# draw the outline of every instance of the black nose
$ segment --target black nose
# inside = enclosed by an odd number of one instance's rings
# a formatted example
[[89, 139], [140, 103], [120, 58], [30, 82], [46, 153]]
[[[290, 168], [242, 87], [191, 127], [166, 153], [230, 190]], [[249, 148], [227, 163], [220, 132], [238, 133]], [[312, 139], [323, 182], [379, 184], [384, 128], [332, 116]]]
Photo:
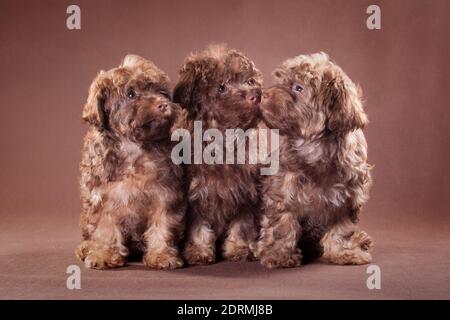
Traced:
[[168, 106], [167, 105], [166, 103], [162, 103], [164, 104], [160, 104], [158, 107], [158, 108], [160, 112], [164, 112], [166, 111]]

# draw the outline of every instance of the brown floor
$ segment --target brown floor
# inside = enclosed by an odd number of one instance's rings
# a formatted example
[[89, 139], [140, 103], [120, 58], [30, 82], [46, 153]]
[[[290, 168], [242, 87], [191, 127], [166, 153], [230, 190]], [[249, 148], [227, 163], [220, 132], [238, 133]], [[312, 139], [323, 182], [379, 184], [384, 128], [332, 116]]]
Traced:
[[[246, 263], [231, 263], [223, 262], [210, 266], [186, 268], [174, 271], [153, 271], [145, 269], [140, 263], [133, 263], [127, 267], [110, 271], [87, 270], [74, 258], [73, 250], [79, 239], [75, 216], [73, 221], [40, 221], [38, 217], [25, 219], [31, 223], [26, 224], [10, 217], [0, 228], [0, 298], [5, 299], [450, 299], [450, 236], [448, 223], [424, 224], [398, 220], [384, 225], [367, 219], [363, 226], [377, 241], [373, 263], [380, 266], [382, 275], [381, 290], [368, 290], [366, 286], [366, 266], [334, 266], [317, 262], [294, 269], [284, 270], [265, 270], [258, 262]], [[65, 269], [73, 263], [81, 266], [81, 290], [67, 290]]]
[[[78, 0], [82, 13], [82, 29], [69, 31], [65, 25], [67, 1], [42, 0], [38, 1], [0, 0], [0, 139], [0, 298], [52, 299], [133, 298], [236, 298], [377, 299], [450, 298], [450, 145], [449, 132], [450, 42], [449, 0], [373, 1], [381, 4], [382, 30], [368, 30], [366, 26], [366, 10], [372, 1], [352, 0], [293, 1], [289, 0], [255, 1], [244, 0], [226, 1], [132, 1], [99, 1]], [[380, 266], [382, 274], [382, 290], [366, 289], [366, 266], [336, 266], [314, 263], [291, 270], [265, 270], [257, 263], [220, 263], [211, 266], [187, 268], [171, 272], [146, 270], [138, 264], [114, 271], [97, 271], [82, 269], [82, 289], [76, 292], [66, 289], [66, 267], [77, 263], [73, 251], [80, 239], [77, 222], [80, 205], [77, 181], [82, 139], [87, 127], [80, 119], [90, 83], [99, 70], [117, 66], [126, 53], [136, 53], [152, 60], [176, 82], [179, 69], [187, 54], [203, 49], [209, 42], [224, 42], [248, 55], [263, 73], [265, 87], [275, 82], [270, 73], [285, 59], [302, 53], [327, 52], [364, 91], [364, 105], [371, 121], [365, 132], [369, 147], [369, 162], [375, 166], [373, 172], [374, 184], [363, 217], [364, 229], [377, 241], [373, 263]]]

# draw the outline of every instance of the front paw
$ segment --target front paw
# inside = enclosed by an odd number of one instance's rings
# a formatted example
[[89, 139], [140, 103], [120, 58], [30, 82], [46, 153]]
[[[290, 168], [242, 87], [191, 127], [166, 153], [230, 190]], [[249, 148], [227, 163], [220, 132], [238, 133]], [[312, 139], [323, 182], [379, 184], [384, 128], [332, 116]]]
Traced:
[[124, 266], [126, 262], [125, 258], [121, 255], [114, 249], [105, 249], [101, 250], [97, 249], [98, 250], [92, 250], [89, 252], [84, 260], [84, 263], [87, 268], [98, 269], [103, 269], [114, 268]]
[[271, 250], [261, 252], [260, 255], [261, 264], [268, 268], [288, 268], [297, 267], [301, 265], [302, 256], [299, 249], [287, 251], [271, 249]]
[[212, 248], [195, 246], [196, 245], [189, 245], [185, 248], [184, 253], [184, 257], [186, 261], [189, 265], [201, 265], [210, 264], [214, 263], [216, 259], [215, 252]]
[[354, 233], [351, 239], [355, 246], [361, 248], [361, 250], [370, 252], [373, 248], [374, 244], [374, 242], [372, 239], [366, 232], [362, 231], [359, 231]]
[[325, 260], [329, 263], [343, 265], [361, 265], [368, 264], [372, 261], [372, 257], [369, 252], [358, 249], [354, 249], [350, 250], [348, 249], [344, 249], [337, 253], [330, 254], [328, 255], [324, 255]]
[[75, 254], [78, 259], [82, 262], [84, 262], [89, 252], [90, 248], [90, 241], [85, 240], [80, 243], [75, 250]]
[[372, 239], [366, 232], [362, 231], [356, 231], [347, 239], [343, 243], [342, 247], [338, 246], [332, 247], [324, 252], [324, 258], [330, 263], [338, 264], [343, 265], [360, 265], [369, 264], [372, 260], [372, 256], [370, 252], [373, 248], [374, 243]]
[[249, 247], [247, 246], [228, 245], [223, 247], [222, 257], [226, 260], [235, 262], [240, 261], [251, 261], [255, 259]]
[[163, 252], [155, 252], [151, 253], [147, 252], [143, 258], [143, 263], [148, 267], [152, 269], [168, 269], [168, 270], [172, 269], [181, 268], [184, 263], [182, 259], [175, 253]]

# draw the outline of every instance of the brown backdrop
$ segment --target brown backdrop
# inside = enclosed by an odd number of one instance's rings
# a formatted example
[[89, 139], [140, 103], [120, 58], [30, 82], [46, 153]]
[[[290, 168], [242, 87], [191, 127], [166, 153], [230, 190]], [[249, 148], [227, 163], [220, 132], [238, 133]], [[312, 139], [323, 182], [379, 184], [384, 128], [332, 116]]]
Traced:
[[[274, 1], [242, 0], [212, 1], [9, 1], [0, 1], [0, 222], [0, 251], [6, 258], [1, 262], [5, 273], [28, 275], [33, 272], [26, 267], [47, 248], [55, 248], [53, 272], [44, 268], [49, 264], [42, 260], [42, 277], [50, 277], [59, 272], [63, 280], [66, 265], [76, 262], [71, 251], [78, 240], [77, 220], [80, 205], [77, 181], [82, 136], [86, 128], [80, 121], [81, 109], [87, 95], [88, 86], [98, 71], [116, 66], [126, 53], [136, 53], [152, 60], [175, 81], [178, 69], [187, 53], [204, 48], [209, 42], [223, 42], [246, 53], [264, 73], [266, 85], [272, 84], [271, 71], [286, 58], [302, 53], [327, 52], [364, 90], [367, 111], [371, 122], [366, 131], [370, 162], [375, 165], [372, 198], [366, 208], [362, 224], [379, 242], [374, 263], [386, 262], [388, 272], [397, 271], [391, 282], [391, 293], [384, 292], [376, 297], [416, 297], [419, 291], [431, 297], [448, 297], [449, 275], [440, 268], [450, 261], [448, 242], [450, 191], [449, 99], [450, 5], [449, 1], [376, 1], [372, 0]], [[0, 288], [0, 297], [62, 297], [67, 293], [36, 283], [47, 295], [23, 291], [23, 282], [10, 280], [8, 290]], [[416, 287], [404, 289], [401, 266], [423, 264], [424, 270]], [[73, 2], [81, 7], [82, 29], [71, 31], [66, 28], [66, 8]], [[371, 4], [381, 5], [382, 29], [371, 31], [366, 28], [366, 8]], [[265, 297], [335, 297], [329, 289], [307, 296], [293, 289], [292, 294], [269, 294]], [[219, 271], [234, 273], [233, 268], [225, 264]], [[357, 270], [364, 279], [364, 269], [325, 269], [330, 270]], [[256, 289], [241, 297], [258, 297]], [[65, 255], [64, 263], [57, 261], [58, 255]], [[217, 293], [217, 297], [228, 297], [225, 293]], [[204, 269], [207, 275], [216, 269]], [[357, 287], [367, 293], [364, 284]], [[342, 291], [337, 284], [336, 297]], [[382, 251], [393, 254], [387, 258]], [[150, 293], [137, 296], [153, 297]]]

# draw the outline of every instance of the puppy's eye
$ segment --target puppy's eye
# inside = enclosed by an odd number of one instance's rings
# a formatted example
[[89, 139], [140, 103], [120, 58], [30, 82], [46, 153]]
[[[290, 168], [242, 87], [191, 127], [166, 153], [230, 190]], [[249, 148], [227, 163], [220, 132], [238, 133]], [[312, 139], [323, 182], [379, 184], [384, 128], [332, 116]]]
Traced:
[[254, 86], [256, 83], [255, 79], [251, 78], [247, 80], [246, 83], [246, 84], [250, 86]]
[[224, 93], [226, 90], [226, 86], [225, 84], [221, 84], [218, 88], [218, 92], [220, 93]]
[[303, 86], [299, 84], [295, 84], [293, 87], [294, 91], [299, 92], [297, 93], [302, 93], [304, 91], [304, 87]]
[[132, 88], [128, 90], [126, 94], [126, 96], [130, 99], [135, 99], [137, 95], [134, 89], [132, 89]]
[[165, 97], [169, 97], [169, 93], [165, 90], [162, 90], [158, 92]]

